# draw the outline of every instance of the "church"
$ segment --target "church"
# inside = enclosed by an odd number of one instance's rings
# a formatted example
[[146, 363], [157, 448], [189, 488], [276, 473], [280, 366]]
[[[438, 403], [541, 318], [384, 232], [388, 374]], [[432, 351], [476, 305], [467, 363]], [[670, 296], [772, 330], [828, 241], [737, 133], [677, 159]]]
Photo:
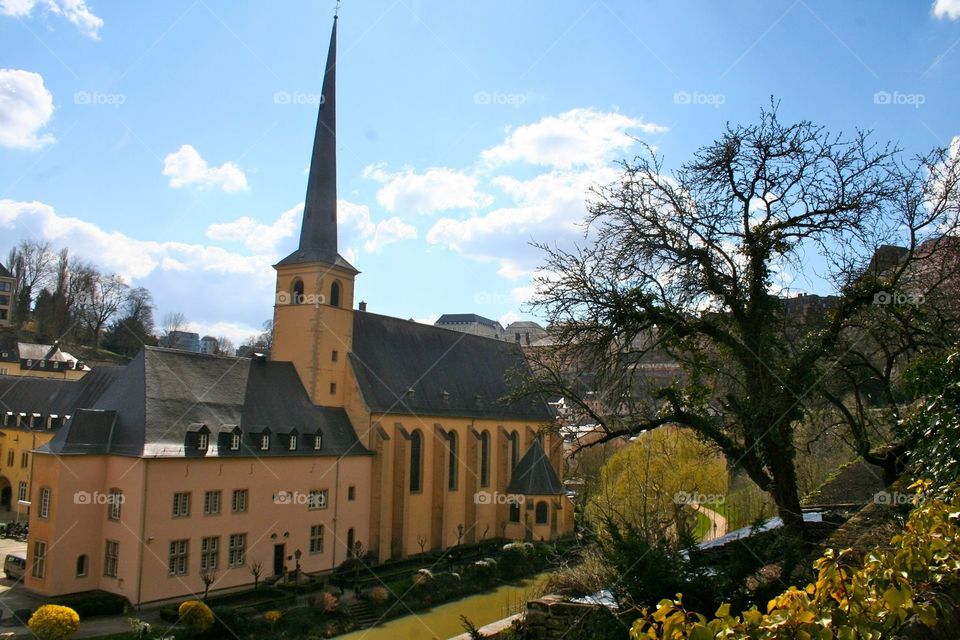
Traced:
[[273, 347], [269, 356], [223, 357], [147, 346], [126, 366], [97, 367], [79, 380], [0, 379], [6, 430], [54, 430], [52, 439], [32, 451], [27, 589], [49, 597], [98, 589], [123, 595], [135, 606], [201, 594], [208, 579], [211, 593], [242, 588], [295, 569], [314, 574], [327, 573], [355, 554], [377, 563], [490, 539], [550, 540], [573, 532], [573, 508], [560, 477], [562, 443], [549, 427], [555, 418], [544, 398], [515, 398], [515, 381], [530, 371], [520, 345], [368, 312], [364, 303], [355, 304], [356, 269], [338, 253], [336, 163], [336, 18], [332, 31], [311, 158], [299, 246], [276, 264]]

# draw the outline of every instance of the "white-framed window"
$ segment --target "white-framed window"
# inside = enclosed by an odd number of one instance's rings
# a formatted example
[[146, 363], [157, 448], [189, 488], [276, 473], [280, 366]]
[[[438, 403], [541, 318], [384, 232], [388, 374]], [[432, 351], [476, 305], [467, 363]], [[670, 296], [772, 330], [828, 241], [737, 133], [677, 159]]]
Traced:
[[190, 513], [190, 492], [178, 492], [173, 494], [173, 501], [172, 514], [174, 518], [182, 518], [189, 517]]
[[237, 489], [232, 491], [232, 509], [233, 513], [243, 513], [247, 512], [248, 506], [248, 489]]
[[246, 533], [238, 533], [236, 534], [230, 534], [229, 540], [228, 557], [228, 562], [230, 567], [241, 567], [245, 565], [246, 542], [247, 537]]
[[269, 450], [270, 446], [270, 438], [269, 434], [262, 434], [260, 437], [260, 450]]
[[320, 450], [322, 447], [322, 435], [318, 433], [314, 435], [313, 446], [314, 450]]
[[241, 435], [237, 433], [232, 433], [230, 436], [230, 449], [235, 451], [240, 449], [241, 441]]
[[105, 541], [104, 568], [104, 575], [108, 577], [117, 577], [118, 573], [119, 549], [119, 542], [110, 540]]
[[201, 543], [201, 547], [200, 570], [215, 570], [219, 568], [219, 536], [203, 537]]
[[24, 481], [20, 481], [18, 487], [18, 501], [26, 501], [28, 492], [27, 487], [27, 483]]
[[43, 579], [45, 576], [45, 569], [47, 546], [46, 542], [40, 541], [35, 541], [33, 545], [33, 556], [32, 575], [34, 578]]
[[324, 538], [324, 525], [320, 524], [310, 526], [310, 536], [309, 549], [310, 553], [314, 554], [323, 552]]
[[209, 435], [206, 433], [198, 433], [197, 442], [197, 446], [198, 450], [207, 450], [209, 443]]
[[51, 492], [49, 488], [44, 487], [39, 490], [39, 500], [38, 517], [44, 519], [48, 519], [50, 510]]
[[117, 521], [120, 520], [123, 498], [121, 489], [113, 488], [109, 490], [108, 505], [108, 519]]
[[296, 434], [292, 434], [289, 436], [288, 449], [292, 451], [297, 450], [297, 445], [298, 439]]
[[308, 509], [312, 510], [325, 509], [327, 508], [328, 489], [310, 489], [308, 497]]
[[222, 492], [219, 490], [213, 490], [204, 492], [204, 507], [203, 512], [205, 516], [214, 515], [219, 515], [221, 511], [221, 500]]
[[185, 575], [187, 573], [188, 561], [189, 540], [185, 539], [181, 540], [175, 540], [170, 542], [168, 563], [168, 575], [173, 576]]

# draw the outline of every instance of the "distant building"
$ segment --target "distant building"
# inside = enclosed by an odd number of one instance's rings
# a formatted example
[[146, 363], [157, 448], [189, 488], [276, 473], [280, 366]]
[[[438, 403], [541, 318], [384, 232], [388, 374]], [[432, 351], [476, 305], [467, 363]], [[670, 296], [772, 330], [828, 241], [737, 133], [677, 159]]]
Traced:
[[219, 341], [215, 338], [208, 335], [200, 339], [199, 344], [199, 352], [210, 355], [216, 355], [219, 351]]
[[178, 331], [172, 331], [162, 339], [162, 345], [168, 348], [197, 353], [201, 353], [201, 346], [199, 334], [194, 332]]
[[499, 322], [476, 314], [444, 314], [435, 322], [434, 326], [479, 336], [497, 339], [502, 339], [505, 330]]
[[0, 326], [10, 326], [12, 313], [15, 298], [15, 279], [8, 269], [4, 265], [0, 264]]
[[543, 338], [547, 337], [548, 333], [546, 329], [537, 323], [532, 321], [516, 321], [508, 325], [505, 330], [503, 336], [504, 340], [511, 341], [525, 347], [530, 346]]
[[61, 350], [58, 341], [51, 345], [20, 342], [11, 337], [0, 341], [0, 375], [77, 380], [91, 370], [84, 363], [71, 354]]

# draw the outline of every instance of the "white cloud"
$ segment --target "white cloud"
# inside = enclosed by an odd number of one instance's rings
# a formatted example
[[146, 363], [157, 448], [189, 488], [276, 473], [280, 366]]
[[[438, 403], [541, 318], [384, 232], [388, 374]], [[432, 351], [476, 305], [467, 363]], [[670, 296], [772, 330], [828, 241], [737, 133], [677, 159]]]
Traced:
[[[371, 218], [369, 207], [352, 203], [344, 200], [338, 200], [338, 222], [351, 232], [360, 240], [364, 241], [364, 250], [370, 253], [379, 253], [388, 245], [408, 239], [413, 239], [417, 237], [417, 231], [415, 227], [402, 221], [399, 217], [394, 217], [374, 223]], [[353, 253], [354, 259], [357, 254]], [[350, 259], [346, 254], [345, 258]]]
[[0, 146], [16, 148], [36, 149], [53, 141], [52, 135], [39, 132], [46, 125], [53, 113], [53, 97], [44, 85], [44, 79], [40, 74], [28, 71], [12, 69], [0, 69]]
[[244, 172], [234, 162], [227, 162], [219, 167], [210, 167], [207, 162], [192, 145], [184, 144], [175, 152], [168, 154], [164, 159], [164, 168], [162, 174], [170, 178], [170, 187], [177, 188], [192, 185], [202, 188], [208, 186], [219, 186], [225, 192], [238, 191], [245, 191], [249, 189]]
[[501, 316], [499, 319], [501, 326], [506, 327], [513, 322], [523, 320], [523, 317], [514, 311], [510, 310]]
[[934, 16], [941, 19], [945, 18], [953, 20], [960, 19], [960, 0], [935, 0], [932, 8], [932, 12]]
[[0, 15], [4, 15], [21, 18], [29, 17], [38, 4], [42, 6], [45, 12], [63, 17], [78, 28], [85, 35], [93, 39], [99, 39], [99, 30], [104, 26], [104, 21], [93, 13], [86, 4], [85, 0], [36, 0], [0, 0]]
[[448, 168], [431, 168], [422, 173], [416, 173], [411, 168], [394, 174], [384, 170], [383, 165], [367, 166], [363, 171], [363, 176], [385, 184], [377, 193], [377, 201], [389, 212], [396, 212], [422, 214], [457, 209], [464, 209], [488, 206], [493, 199], [477, 190], [478, 182], [477, 178]]
[[606, 164], [616, 152], [622, 152], [633, 145], [635, 141], [630, 132], [639, 132], [649, 134], [666, 132], [668, 128], [614, 112], [599, 112], [592, 109], [574, 109], [556, 116], [545, 117], [535, 123], [521, 126], [509, 132], [505, 142], [482, 152], [480, 157], [494, 165], [520, 160], [531, 164], [552, 166], [566, 169], [576, 166]]
[[250, 217], [245, 216], [226, 223], [215, 223], [208, 226], [206, 236], [212, 240], [233, 241], [243, 242], [251, 251], [267, 253], [274, 252], [281, 241], [294, 235], [299, 229], [303, 207], [303, 202], [281, 214], [277, 220], [270, 224], [264, 224]]

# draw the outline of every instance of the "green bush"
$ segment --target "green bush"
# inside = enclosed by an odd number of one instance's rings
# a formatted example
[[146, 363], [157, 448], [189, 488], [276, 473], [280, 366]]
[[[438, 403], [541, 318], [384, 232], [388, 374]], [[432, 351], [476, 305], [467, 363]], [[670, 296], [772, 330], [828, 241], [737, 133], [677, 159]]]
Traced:
[[54, 599], [54, 603], [75, 610], [82, 619], [97, 616], [117, 615], [124, 613], [128, 605], [127, 599], [119, 595], [101, 591], [88, 591], [59, 597]]
[[926, 478], [930, 479], [935, 487], [942, 487], [957, 481], [960, 476], [960, 352], [955, 352], [938, 361], [936, 366], [929, 365], [921, 369], [922, 379], [915, 382], [915, 388], [927, 398], [922, 406], [901, 425], [902, 435], [913, 449], [908, 455], [909, 464]]

